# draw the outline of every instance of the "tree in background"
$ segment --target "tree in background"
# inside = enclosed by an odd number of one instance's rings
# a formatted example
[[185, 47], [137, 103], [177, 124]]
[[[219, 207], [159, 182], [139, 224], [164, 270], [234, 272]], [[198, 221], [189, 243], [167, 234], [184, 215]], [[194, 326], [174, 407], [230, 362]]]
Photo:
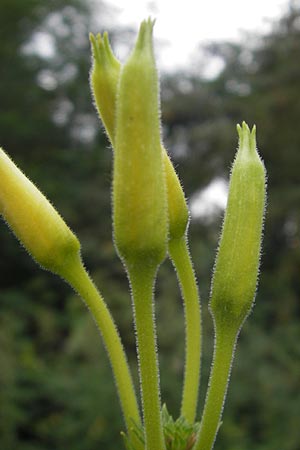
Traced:
[[[69, 3], [36, 1], [22, 2], [17, 1], [1, 2], [0, 13], [1, 45], [0, 127], [1, 143], [55, 204], [80, 236], [84, 249], [86, 261], [90, 270], [96, 265], [104, 269], [94, 278], [107, 279], [107, 288], [111, 289], [111, 300], [118, 299], [114, 308], [122, 309], [123, 300], [118, 291], [118, 286], [113, 289], [110, 279], [118, 276], [119, 269], [113, 265], [114, 254], [111, 242], [110, 217], [110, 151], [106, 148], [107, 142], [98, 126], [89, 90], [90, 53], [88, 35], [93, 26], [89, 4], [75, 0]], [[36, 269], [24, 251], [16, 246], [3, 225], [0, 232], [1, 248], [1, 264], [0, 399], [1, 403], [0, 422], [0, 446], [7, 449], [58, 448], [99, 448], [99, 440], [107, 449], [114, 430], [107, 422], [119, 429], [122, 418], [115, 412], [117, 405], [113, 392], [114, 388], [104, 350], [98, 343], [98, 337], [94, 325], [73, 293], [58, 280]], [[97, 8], [104, 18], [108, 11], [101, 2]], [[127, 332], [128, 317], [123, 317]], [[99, 411], [99, 402], [105, 408]]]
[[[258, 144], [269, 171], [269, 201], [261, 282], [257, 308], [243, 331], [233, 374], [234, 389], [230, 390], [220, 442], [234, 450], [271, 450], [275, 448], [297, 450], [299, 445], [298, 414], [300, 401], [299, 376], [299, 273], [300, 257], [299, 220], [300, 78], [299, 60], [300, 54], [300, 9], [292, 5], [268, 35], [239, 44], [226, 43], [210, 45], [209, 52], [223, 59], [224, 68], [214, 80], [207, 80], [188, 72], [165, 78], [162, 93], [165, 97], [163, 116], [168, 144], [189, 197], [228, 171], [236, 139], [233, 127], [242, 118], [259, 126]], [[74, 0], [65, 5], [60, 2], [2, 0], [0, 7], [0, 54], [1, 58], [0, 111], [0, 129], [1, 143], [53, 202], [79, 236], [82, 243], [85, 261], [107, 297], [127, 348], [134, 351], [132, 325], [125, 288], [127, 284], [111, 243], [110, 212], [111, 154], [104, 137], [99, 130], [88, 87], [89, 60], [88, 33], [93, 27], [89, 2]], [[114, 449], [121, 443], [112, 441], [120, 427], [121, 421], [107, 360], [93, 323], [77, 298], [60, 281], [37, 269], [3, 226], [0, 230], [1, 251], [0, 266], [1, 287], [0, 296], [0, 447], [5, 449], [40, 450], [69, 448], [73, 450]], [[161, 353], [162, 386], [171, 412], [178, 412], [179, 400], [175, 395], [182, 377], [183, 327], [179, 292], [169, 265], [161, 267], [158, 331]], [[209, 279], [219, 227], [218, 220], [208, 222], [193, 220], [192, 228], [193, 251], [203, 300], [208, 296], [208, 286], [203, 285], [202, 279]], [[211, 334], [209, 314], [204, 320], [206, 343]], [[109, 18], [109, 9], [100, 3], [98, 15]], [[40, 49], [42, 41], [47, 42], [48, 56]], [[205, 370], [208, 375], [210, 361], [207, 356]], [[164, 327], [167, 319], [173, 328]]]
[[[188, 75], [184, 80], [179, 76], [167, 81], [168, 97], [164, 111], [165, 125], [171, 148], [183, 148], [179, 168], [182, 178], [188, 173], [186, 188], [190, 194], [210, 183], [215, 177], [223, 177], [227, 170], [234, 138], [232, 130], [241, 115], [250, 123], [259, 124], [258, 144], [268, 169], [268, 211], [265, 227], [265, 243], [262, 258], [262, 273], [256, 309], [241, 338], [241, 347], [237, 353], [244, 356], [233, 370], [233, 382], [235, 387], [226, 407], [227, 413], [232, 417], [225, 419], [220, 432], [223, 436], [222, 445], [239, 450], [241, 441], [243, 449], [267, 449], [280, 448], [297, 450], [300, 438], [296, 418], [300, 403], [299, 382], [297, 375], [299, 371], [299, 338], [300, 292], [299, 275], [300, 251], [299, 228], [300, 178], [298, 169], [300, 165], [300, 136], [298, 125], [300, 118], [300, 71], [298, 62], [300, 55], [300, 8], [291, 4], [284, 16], [274, 24], [270, 33], [260, 38], [254, 36], [243, 44], [224, 43], [211, 45], [208, 49], [213, 55], [222, 58], [225, 67], [215, 79], [206, 81]], [[207, 237], [208, 241], [217, 241], [210, 228], [199, 222], [194, 224], [193, 233]]]

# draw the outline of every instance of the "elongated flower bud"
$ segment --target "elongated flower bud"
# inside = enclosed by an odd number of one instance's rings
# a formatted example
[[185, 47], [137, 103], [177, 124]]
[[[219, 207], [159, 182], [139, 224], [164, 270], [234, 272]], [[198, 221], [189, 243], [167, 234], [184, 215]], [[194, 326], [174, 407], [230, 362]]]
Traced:
[[113, 185], [114, 235], [116, 245], [120, 255], [126, 263], [133, 264], [141, 262], [155, 266], [162, 262], [166, 253], [168, 227], [167, 222], [167, 204], [165, 180], [160, 139], [160, 129], [158, 79], [153, 53], [152, 38], [153, 22], [149, 20], [142, 22], [135, 48], [124, 66], [121, 74], [118, 94], [116, 116], [116, 130]]
[[64, 276], [65, 268], [70, 260], [79, 257], [79, 251], [80, 245], [76, 237], [71, 231], [57, 212], [46, 198], [26, 176], [22, 173], [5, 153], [0, 148], [0, 212], [16, 236], [36, 261], [46, 269]]
[[[115, 120], [117, 97], [118, 83], [121, 70], [121, 65], [112, 52], [109, 42], [107, 33], [103, 33], [103, 38], [98, 34], [96, 37], [91, 34], [90, 39], [92, 45], [93, 63], [91, 74], [91, 88], [97, 109], [104, 125], [107, 133], [114, 146]], [[164, 147], [162, 147], [163, 159], [166, 179], [169, 228], [169, 240], [180, 239], [186, 232], [189, 219], [189, 214], [183, 190], [173, 165]]]
[[163, 158], [165, 171], [167, 191], [168, 212], [169, 226], [169, 241], [182, 238], [186, 232], [188, 226], [189, 218], [189, 213], [186, 201], [182, 187], [173, 165], [165, 149], [163, 149]]
[[266, 185], [265, 168], [256, 150], [255, 126], [251, 132], [244, 121], [241, 128], [238, 124], [239, 146], [232, 169], [228, 200], [218, 254], [215, 266], [215, 272], [213, 277], [210, 307], [217, 325], [223, 323], [239, 328], [249, 313], [253, 304], [256, 288], [258, 274], [265, 202], [265, 189]]
[[92, 34], [90, 34], [90, 40], [92, 45], [93, 63], [90, 78], [91, 88], [97, 109], [111, 142], [114, 143], [115, 114], [116, 106], [116, 99], [117, 87], [121, 68], [121, 64], [114, 55], [109, 44], [108, 34], [104, 32], [103, 37], [98, 33], [96, 37]]

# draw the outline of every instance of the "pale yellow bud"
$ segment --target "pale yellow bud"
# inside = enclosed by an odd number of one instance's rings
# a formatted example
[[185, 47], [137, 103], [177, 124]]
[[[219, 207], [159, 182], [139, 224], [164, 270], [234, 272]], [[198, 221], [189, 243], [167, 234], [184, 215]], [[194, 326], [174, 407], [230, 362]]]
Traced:
[[120, 255], [126, 263], [130, 265], [144, 263], [156, 266], [161, 263], [166, 254], [168, 233], [167, 212], [167, 198], [160, 131], [159, 94], [158, 77], [154, 59], [152, 37], [153, 22], [149, 21], [142, 22], [135, 48], [121, 71], [116, 111], [116, 119], [113, 190], [114, 232], [115, 242]]
[[58, 213], [46, 198], [37, 188], [17, 167], [0, 147], [0, 212], [16, 236], [36, 261], [46, 269], [64, 276], [68, 263], [75, 258], [79, 257], [80, 244], [76, 237], [68, 227]]

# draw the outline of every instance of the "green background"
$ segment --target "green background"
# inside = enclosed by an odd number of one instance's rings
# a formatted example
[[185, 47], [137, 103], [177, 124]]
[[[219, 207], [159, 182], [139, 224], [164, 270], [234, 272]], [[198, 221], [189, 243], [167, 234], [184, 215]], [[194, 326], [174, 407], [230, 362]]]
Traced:
[[[259, 288], [255, 307], [243, 330], [239, 341], [222, 425], [215, 450], [300, 450], [299, 412], [300, 408], [300, 207], [300, 9], [294, 1], [285, 11], [281, 19], [273, 23], [272, 30], [265, 36], [250, 35], [241, 43], [213, 43], [206, 46], [207, 58], [218, 55], [225, 65], [217, 77], [209, 80], [197, 75], [197, 62], [185, 71], [162, 77], [162, 115], [165, 143], [173, 158], [188, 198], [218, 177], [227, 179], [237, 143], [235, 124], [244, 120], [257, 126], [258, 145], [268, 171], [268, 204]], [[136, 378], [137, 373], [134, 338], [128, 283], [112, 242], [110, 193], [112, 162], [112, 154], [93, 107], [88, 82], [90, 63], [88, 31], [97, 32], [91, 3], [82, 1], [0, 0], [0, 144], [51, 200], [81, 241], [84, 261], [107, 301], [120, 330]], [[108, 360], [94, 323], [78, 297], [58, 278], [39, 269], [1, 220], [0, 227], [0, 448], [4, 450], [114, 450], [123, 448], [119, 432], [124, 428]], [[183, 314], [177, 282], [170, 263], [165, 261], [158, 274], [156, 307], [163, 402], [167, 403], [169, 411], [176, 417], [179, 411], [184, 355]], [[211, 360], [213, 343], [212, 322], [207, 308], [210, 281], [222, 214], [218, 213], [207, 220], [193, 218], [190, 227], [190, 246], [198, 279], [203, 308], [204, 344], [204, 360], [199, 409], [201, 415]], [[112, 41], [133, 42], [133, 30], [116, 27], [109, 4], [100, 3], [97, 14], [110, 32]], [[37, 33], [46, 33], [53, 43], [53, 54], [46, 57], [31, 49]]]

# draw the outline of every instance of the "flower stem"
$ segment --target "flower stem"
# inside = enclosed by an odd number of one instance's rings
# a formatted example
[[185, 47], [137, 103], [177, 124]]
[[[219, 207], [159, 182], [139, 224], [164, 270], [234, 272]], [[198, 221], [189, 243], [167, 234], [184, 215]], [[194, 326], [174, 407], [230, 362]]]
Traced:
[[212, 450], [217, 433], [221, 424], [221, 418], [229, 381], [237, 336], [237, 333], [222, 327], [215, 327], [215, 341], [214, 354], [208, 390], [198, 438], [195, 445], [194, 450]]
[[161, 416], [159, 378], [159, 372], [157, 355], [156, 350], [156, 334], [154, 317], [153, 298], [153, 289], [156, 273], [156, 269], [141, 267], [132, 267], [129, 271], [133, 300], [133, 304], [135, 320], [140, 379], [144, 422], [145, 442], [145, 450], [164, 450], [165, 446], [162, 429]]
[[181, 287], [184, 304], [185, 319], [186, 341], [186, 349], [184, 383], [181, 408], [181, 414], [190, 424], [194, 423], [196, 414], [199, 386], [201, 359], [201, 312], [198, 289], [190, 255], [187, 240], [185, 236], [179, 239], [174, 239], [169, 242], [169, 253], [175, 267]]
[[125, 352], [118, 332], [116, 326], [105, 302], [84, 267], [82, 262], [79, 258], [72, 261], [72, 263], [65, 271], [65, 279], [83, 299], [93, 316], [102, 336], [110, 361], [114, 375], [120, 401], [128, 433], [132, 440], [136, 442], [136, 437], [134, 431], [132, 433], [133, 421], [140, 425], [141, 421], [133, 383]]

